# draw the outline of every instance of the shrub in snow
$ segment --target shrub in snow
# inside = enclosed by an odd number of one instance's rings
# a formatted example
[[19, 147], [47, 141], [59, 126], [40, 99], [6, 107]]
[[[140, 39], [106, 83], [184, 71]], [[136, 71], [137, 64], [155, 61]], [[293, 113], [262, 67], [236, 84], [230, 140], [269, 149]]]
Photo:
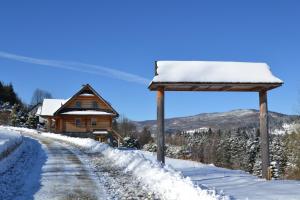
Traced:
[[139, 143], [137, 139], [133, 137], [127, 136], [128, 137], [124, 137], [122, 145], [124, 147], [130, 148], [134, 148], [139, 149], [140, 147]]
[[191, 153], [187, 148], [186, 146], [180, 146], [170, 145], [166, 145], [166, 156], [174, 158], [179, 158], [183, 159], [184, 157], [184, 159], [189, 158]]
[[155, 143], [148, 143], [150, 144], [146, 144], [143, 146], [143, 150], [151, 152], [156, 152], [157, 150], [157, 144]]

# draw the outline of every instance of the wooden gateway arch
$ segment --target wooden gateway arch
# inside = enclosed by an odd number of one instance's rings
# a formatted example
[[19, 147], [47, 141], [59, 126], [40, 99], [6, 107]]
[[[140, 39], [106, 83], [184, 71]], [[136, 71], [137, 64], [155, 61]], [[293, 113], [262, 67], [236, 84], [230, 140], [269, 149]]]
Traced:
[[284, 82], [272, 74], [268, 65], [264, 63], [232, 62], [198, 61], [155, 61], [155, 75], [148, 88], [152, 91], [157, 91], [157, 160], [165, 164], [165, 155], [164, 148], [165, 144], [164, 127], [164, 95], [165, 91], [205, 91], [240, 92], [259, 92], [260, 121], [260, 127], [262, 167], [262, 178], [268, 178], [268, 169], [270, 164], [269, 155], [269, 136], [267, 98], [267, 91], [281, 86]]

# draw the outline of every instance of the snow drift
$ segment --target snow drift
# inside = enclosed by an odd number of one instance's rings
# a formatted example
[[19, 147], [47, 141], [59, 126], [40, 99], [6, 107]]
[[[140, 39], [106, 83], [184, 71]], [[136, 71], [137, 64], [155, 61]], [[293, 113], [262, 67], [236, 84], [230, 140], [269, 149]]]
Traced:
[[4, 158], [9, 154], [16, 148], [21, 144], [22, 140], [22, 136], [19, 132], [15, 131], [5, 131], [7, 130], [2, 128], [4, 127], [0, 126], [0, 160]]
[[195, 199], [212, 200], [229, 199], [229, 197], [221, 194], [217, 194], [215, 190], [203, 188], [194, 185], [189, 178], [184, 178], [181, 173], [178, 172], [167, 166], [162, 167], [158, 162], [151, 161], [147, 159], [140, 152], [125, 151], [114, 149], [105, 144], [86, 138], [76, 138], [50, 133], [42, 133], [43, 136], [49, 137], [65, 141], [77, 145], [85, 151], [89, 153], [100, 153], [108, 159], [112, 161], [112, 164], [125, 170], [123, 172], [130, 172], [146, 185], [154, 192], [158, 194], [165, 199], [179, 200], [180, 199], [197, 200]]

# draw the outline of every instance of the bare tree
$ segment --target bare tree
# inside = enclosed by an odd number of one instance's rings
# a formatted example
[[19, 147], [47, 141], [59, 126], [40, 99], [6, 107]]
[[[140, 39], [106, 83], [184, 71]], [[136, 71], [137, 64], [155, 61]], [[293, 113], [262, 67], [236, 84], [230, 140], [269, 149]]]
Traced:
[[146, 144], [147, 144], [154, 141], [151, 135], [151, 133], [149, 129], [150, 128], [146, 126], [142, 128], [144, 129], [139, 133], [138, 134], [138, 139], [141, 146], [142, 147]]
[[31, 105], [35, 105], [39, 103], [42, 103], [43, 100], [47, 98], [51, 99], [52, 97], [51, 93], [47, 91], [39, 89], [38, 87], [34, 92], [32, 97], [31, 104]]
[[124, 137], [127, 136], [136, 137], [137, 133], [136, 127], [134, 123], [124, 116], [121, 116], [118, 121], [118, 130], [120, 134]]

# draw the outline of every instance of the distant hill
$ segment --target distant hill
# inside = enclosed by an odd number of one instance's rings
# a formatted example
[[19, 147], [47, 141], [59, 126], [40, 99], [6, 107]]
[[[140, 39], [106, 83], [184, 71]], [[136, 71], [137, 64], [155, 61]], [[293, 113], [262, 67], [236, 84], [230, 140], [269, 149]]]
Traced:
[[[239, 109], [226, 112], [205, 113], [192, 116], [171, 118], [165, 120], [165, 129], [167, 133], [174, 133], [180, 131], [185, 131], [197, 129], [202, 128], [210, 128], [214, 130], [219, 130], [217, 129], [226, 130], [230, 130], [240, 128], [259, 128], [259, 111], [254, 109]], [[282, 127], [283, 124], [288, 124], [292, 123], [297, 119], [297, 115], [288, 115], [280, 113], [274, 112], [269, 112], [269, 121], [271, 130], [283, 128]], [[155, 133], [156, 125], [156, 120], [148, 120], [144, 121], [135, 121], [136, 126], [140, 130], [145, 126], [150, 127], [151, 132]]]

